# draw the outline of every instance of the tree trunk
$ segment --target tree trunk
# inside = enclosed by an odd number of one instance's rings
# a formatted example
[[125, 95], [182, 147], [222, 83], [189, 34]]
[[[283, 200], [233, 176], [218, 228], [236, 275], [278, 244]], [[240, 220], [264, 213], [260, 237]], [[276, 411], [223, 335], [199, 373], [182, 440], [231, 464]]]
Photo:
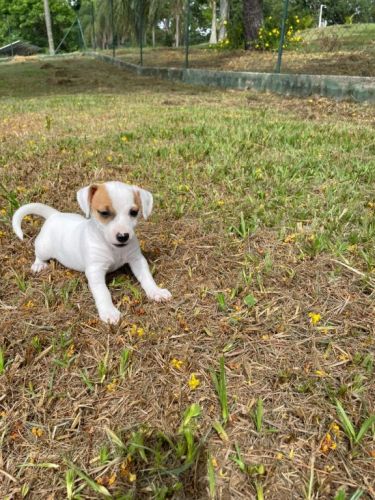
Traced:
[[243, 0], [243, 20], [244, 24], [245, 44], [245, 49], [250, 50], [258, 36], [258, 32], [263, 23], [263, 4], [262, 0]]
[[49, 51], [50, 55], [54, 55], [55, 53], [53, 37], [50, 12], [49, 4], [49, 0], [43, 0], [44, 2], [44, 10], [46, 27], [49, 46]]
[[212, 3], [212, 16], [211, 33], [209, 43], [212, 44], [217, 44], [217, 29], [216, 10], [216, 0], [212, 0], [211, 5]]
[[220, 0], [220, 22], [219, 37], [219, 41], [224, 41], [227, 37], [227, 24], [229, 17], [229, 0]]
[[156, 39], [155, 26], [152, 26], [152, 46], [155, 47], [156, 45]]
[[175, 38], [175, 47], [178, 48], [179, 48], [179, 44], [180, 30], [180, 15], [178, 14], [176, 14], [176, 21]]

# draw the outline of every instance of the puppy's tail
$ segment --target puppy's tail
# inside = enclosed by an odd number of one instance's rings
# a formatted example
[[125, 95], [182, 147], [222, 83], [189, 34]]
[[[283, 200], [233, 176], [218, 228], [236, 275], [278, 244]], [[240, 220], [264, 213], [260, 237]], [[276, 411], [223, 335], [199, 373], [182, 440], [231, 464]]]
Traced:
[[21, 223], [23, 218], [27, 215], [33, 214], [41, 216], [47, 219], [52, 215], [59, 212], [57, 210], [47, 205], [39, 203], [32, 203], [23, 206], [17, 209], [13, 216], [12, 221], [12, 226], [14, 231], [19, 238], [23, 241], [23, 233], [21, 227]]

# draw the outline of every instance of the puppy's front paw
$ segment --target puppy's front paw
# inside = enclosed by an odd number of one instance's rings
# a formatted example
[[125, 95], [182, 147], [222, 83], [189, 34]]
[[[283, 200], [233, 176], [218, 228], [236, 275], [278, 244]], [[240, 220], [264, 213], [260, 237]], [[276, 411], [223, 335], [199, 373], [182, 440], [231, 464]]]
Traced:
[[166, 301], [170, 300], [172, 296], [170, 292], [166, 289], [159, 288], [155, 288], [155, 289], [148, 293], [147, 294], [148, 298], [157, 302]]
[[100, 311], [99, 312], [100, 319], [104, 322], [110, 324], [116, 324], [119, 322], [121, 315], [120, 311], [116, 308], [113, 306], [110, 308], [104, 309]]
[[35, 273], [41, 272], [43, 270], [47, 268], [48, 268], [48, 264], [45, 262], [38, 260], [36, 260], [31, 267], [31, 270]]

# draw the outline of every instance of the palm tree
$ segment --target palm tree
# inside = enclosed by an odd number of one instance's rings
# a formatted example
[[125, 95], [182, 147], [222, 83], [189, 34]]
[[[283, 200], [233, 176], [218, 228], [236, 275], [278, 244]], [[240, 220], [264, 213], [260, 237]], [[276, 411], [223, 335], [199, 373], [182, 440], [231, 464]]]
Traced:
[[49, 4], [49, 0], [43, 0], [44, 2], [44, 10], [46, 27], [49, 46], [49, 49], [50, 55], [54, 55], [55, 53], [53, 35], [52, 31], [51, 18]]

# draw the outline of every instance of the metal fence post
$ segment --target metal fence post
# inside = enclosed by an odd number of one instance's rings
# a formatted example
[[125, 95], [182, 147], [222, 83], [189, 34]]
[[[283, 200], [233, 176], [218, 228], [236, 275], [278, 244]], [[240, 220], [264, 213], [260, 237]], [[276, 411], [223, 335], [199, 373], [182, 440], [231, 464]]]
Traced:
[[190, 0], [186, 0], [186, 8], [185, 29], [185, 68], [187, 69], [189, 66], [189, 34], [190, 14]]
[[115, 58], [115, 42], [114, 17], [113, 0], [110, 0], [111, 21], [112, 37], [112, 50], [113, 58]]
[[140, 54], [140, 65], [143, 66], [143, 0], [139, 0], [139, 34]]
[[280, 73], [281, 67], [283, 48], [285, 37], [286, 25], [288, 14], [288, 10], [289, 0], [284, 0], [284, 6], [282, 22], [282, 26], [279, 45], [278, 52], [278, 58], [275, 73]]
[[92, 32], [92, 45], [94, 50], [96, 50], [96, 42], [95, 23], [95, 13], [93, 0], [91, 0], [91, 14]]

